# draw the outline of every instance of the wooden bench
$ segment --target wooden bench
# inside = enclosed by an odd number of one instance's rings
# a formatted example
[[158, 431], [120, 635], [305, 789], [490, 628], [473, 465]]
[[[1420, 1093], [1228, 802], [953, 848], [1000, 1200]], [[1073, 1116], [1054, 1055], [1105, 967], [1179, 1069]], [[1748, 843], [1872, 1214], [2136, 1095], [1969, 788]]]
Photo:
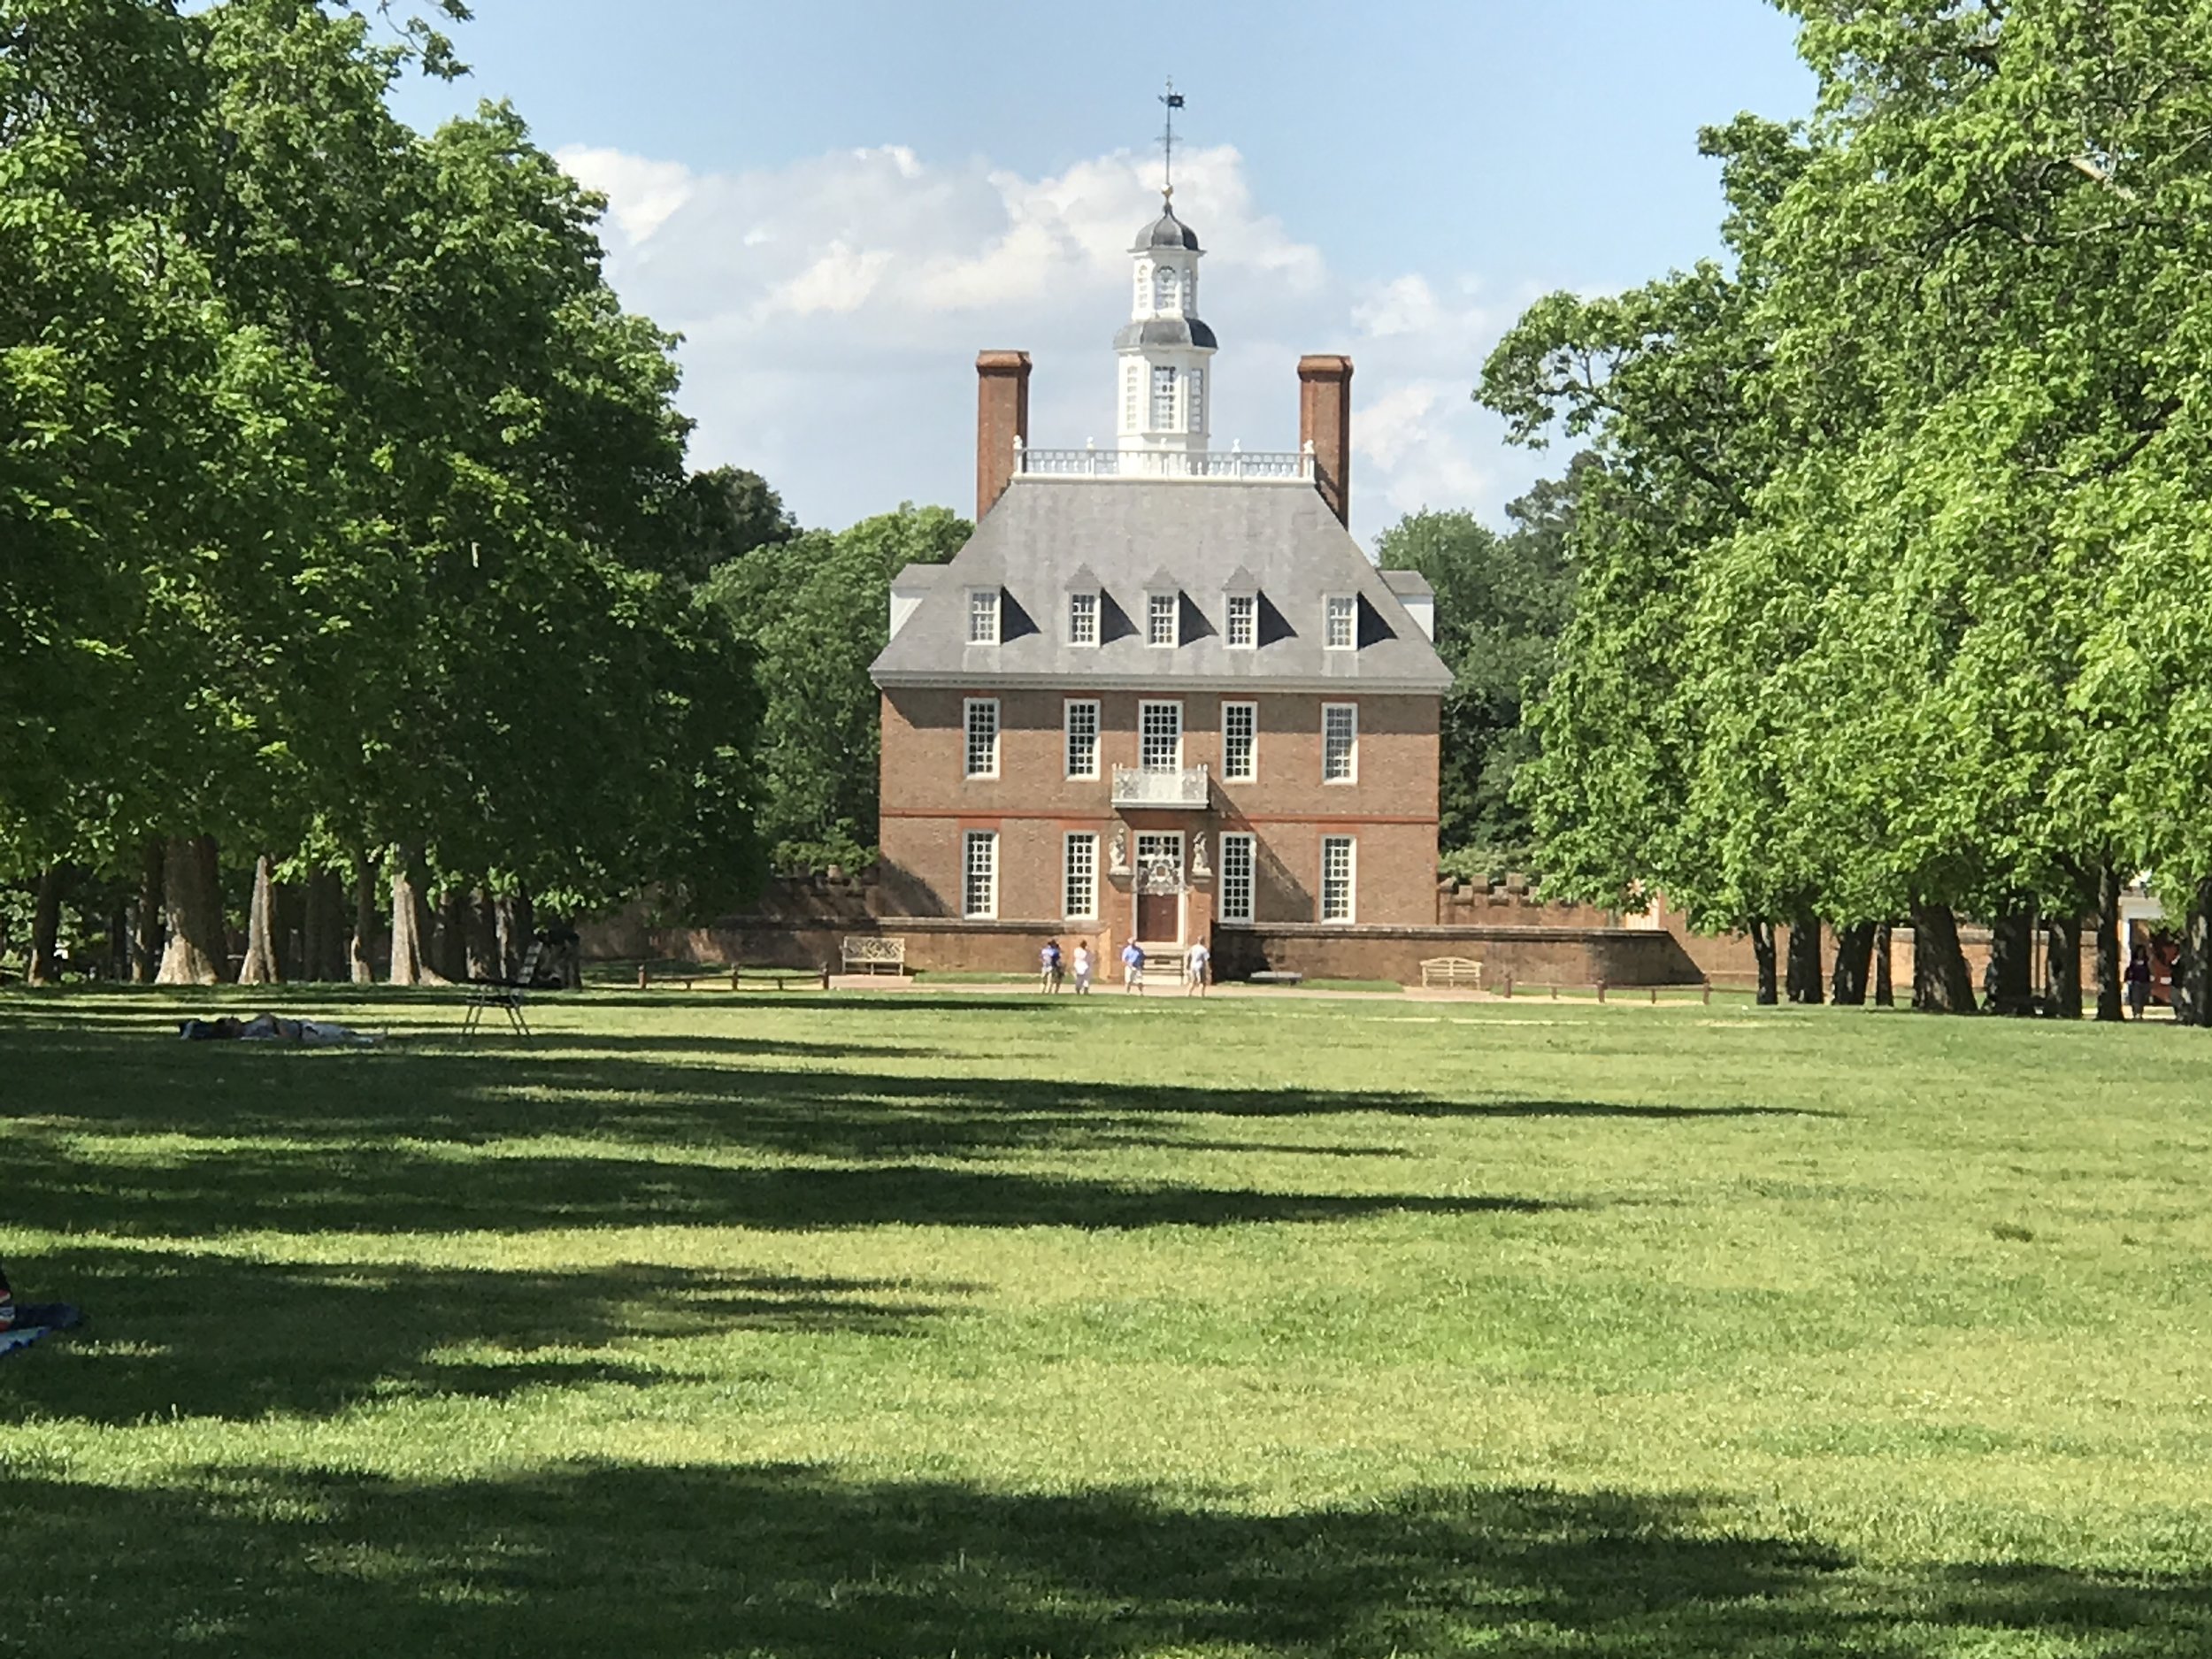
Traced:
[[850, 972], [861, 968], [872, 974], [880, 968], [888, 967], [902, 976], [904, 972], [905, 941], [903, 938], [876, 936], [848, 936], [841, 941], [841, 952], [844, 971]]
[[1462, 988], [1480, 990], [1483, 969], [1482, 964], [1475, 960], [1454, 956], [1422, 960], [1420, 964], [1423, 987]]
[[1296, 986], [1302, 983], [1304, 976], [1302, 971], [1259, 971], [1247, 976], [1249, 982], [1254, 983]]

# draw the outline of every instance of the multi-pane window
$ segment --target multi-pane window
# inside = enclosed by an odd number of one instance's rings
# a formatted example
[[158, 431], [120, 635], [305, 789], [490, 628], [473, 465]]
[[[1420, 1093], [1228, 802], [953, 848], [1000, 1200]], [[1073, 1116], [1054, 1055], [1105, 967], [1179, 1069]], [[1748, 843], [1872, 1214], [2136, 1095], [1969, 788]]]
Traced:
[[1256, 703], [1248, 702], [1226, 702], [1222, 704], [1223, 774], [1226, 781], [1247, 782], [1256, 780]]
[[1255, 838], [1251, 833], [1231, 833], [1221, 835], [1218, 883], [1219, 918], [1222, 921], [1248, 923], [1253, 920], [1255, 875]]
[[999, 703], [995, 699], [972, 699], [965, 701], [965, 774], [972, 778], [995, 778], [999, 771]]
[[1143, 702], [1140, 710], [1141, 770], [1152, 773], [1176, 772], [1182, 770], [1182, 704], [1179, 702]]
[[1357, 704], [1327, 703], [1323, 705], [1324, 745], [1322, 775], [1324, 783], [1351, 783], [1356, 781], [1358, 717]]
[[997, 833], [971, 831], [964, 836], [964, 869], [963, 900], [964, 916], [973, 918], [994, 918], [997, 912]]
[[997, 644], [1000, 641], [1000, 591], [995, 588], [971, 590], [969, 596], [969, 643], [973, 644]]
[[1141, 365], [1132, 362], [1126, 367], [1124, 378], [1124, 396], [1123, 428], [1133, 432], [1138, 429], [1141, 408], [1141, 388], [1142, 380]]
[[1226, 645], [1231, 648], [1243, 649], [1256, 647], [1257, 595], [1249, 594], [1229, 595], [1226, 613]]
[[1153, 300], [1155, 311], [1170, 311], [1176, 306], [1179, 291], [1178, 272], [1171, 265], [1162, 265], [1155, 267]]
[[1186, 427], [1193, 433], [1204, 430], [1203, 404], [1203, 371], [1193, 369], [1185, 373]]
[[1099, 749], [1100, 703], [1094, 700], [1071, 700], [1064, 703], [1065, 773], [1070, 780], [1092, 780], [1099, 777]]
[[1179, 595], [1155, 593], [1148, 596], [1148, 643], [1155, 647], [1174, 647], [1178, 642]]
[[1325, 647], [1331, 649], [1351, 649], [1356, 646], [1357, 601], [1355, 595], [1329, 595], [1326, 600]]
[[1355, 919], [1356, 846], [1353, 837], [1331, 836], [1323, 838], [1319, 918], [1322, 922], [1349, 923]]
[[1135, 269], [1135, 304], [1141, 309], [1145, 303], [1150, 280], [1150, 266], [1141, 263]]
[[1152, 406], [1150, 429], [1156, 432], [1171, 432], [1174, 426], [1176, 372], [1171, 366], [1154, 367], [1152, 377]]
[[1098, 888], [1097, 875], [1098, 835], [1094, 833], [1067, 833], [1064, 842], [1064, 918], [1071, 920], [1095, 920], [1098, 915], [1097, 898]]
[[1096, 645], [1099, 639], [1100, 595], [1094, 592], [1076, 592], [1069, 595], [1068, 640], [1071, 645]]

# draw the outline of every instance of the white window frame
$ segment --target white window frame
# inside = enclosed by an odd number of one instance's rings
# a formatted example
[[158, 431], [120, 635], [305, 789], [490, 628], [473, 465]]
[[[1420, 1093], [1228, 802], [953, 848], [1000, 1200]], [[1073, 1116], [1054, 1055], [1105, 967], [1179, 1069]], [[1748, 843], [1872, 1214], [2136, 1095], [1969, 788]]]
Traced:
[[1165, 433], [1173, 431], [1177, 390], [1177, 373], [1171, 365], [1154, 365], [1151, 376], [1151, 401], [1149, 431]]
[[[1322, 746], [1321, 773], [1324, 785], [1354, 785], [1358, 781], [1359, 704], [1347, 703], [1325, 703], [1322, 706]], [[1332, 775], [1331, 723], [1333, 715], [1344, 715], [1348, 739], [1341, 775]]]
[[1325, 600], [1324, 647], [1331, 650], [1351, 650], [1357, 649], [1358, 617], [1356, 595], [1330, 595]]
[[1133, 360], [1127, 364], [1125, 373], [1124, 396], [1125, 400], [1123, 425], [1125, 430], [1133, 432], [1141, 430], [1140, 421], [1142, 411], [1142, 365]]
[[[1325, 836], [1321, 841], [1320, 868], [1317, 915], [1318, 921], [1326, 925], [1354, 925], [1356, 918], [1356, 838], [1350, 836]], [[1341, 848], [1343, 856], [1343, 870], [1340, 914], [1332, 914], [1332, 902], [1330, 863], [1332, 849]]]
[[[1068, 644], [1078, 647], [1094, 647], [1100, 643], [1102, 603], [1101, 595], [1096, 590], [1078, 590], [1071, 592], [1068, 597]], [[1079, 624], [1087, 621], [1087, 635]]]
[[1071, 832], [1064, 836], [1063, 888], [1064, 920], [1094, 922], [1099, 920], [1099, 834], [1094, 832]]
[[[1179, 643], [1180, 594], [1147, 593], [1147, 644], [1155, 649], [1176, 649]], [[1160, 624], [1164, 613], [1166, 624], [1166, 638], [1160, 637]]]
[[[1068, 699], [1064, 701], [1064, 769], [1068, 780], [1097, 780], [1100, 776], [1102, 703], [1096, 699]], [[1078, 768], [1079, 714], [1087, 714], [1088, 767]]]
[[998, 645], [1001, 641], [1002, 602], [1001, 590], [995, 588], [971, 588], [968, 593], [969, 618], [968, 642], [972, 645]]
[[1188, 432], [1196, 433], [1204, 430], [1204, 378], [1202, 369], [1189, 369], [1182, 376], [1184, 386], [1185, 426]]
[[966, 831], [963, 837], [963, 916], [970, 919], [996, 919], [999, 907], [998, 872], [998, 833], [990, 831]]
[[1256, 649], [1257, 615], [1257, 594], [1232, 594], [1227, 596], [1225, 621], [1225, 642], [1226, 649]]
[[1151, 304], [1156, 313], [1169, 314], [1179, 302], [1181, 285], [1179, 271], [1172, 264], [1163, 262], [1155, 265], [1152, 275]]
[[[1258, 703], [1252, 701], [1233, 700], [1222, 702], [1220, 712], [1221, 721], [1222, 778], [1225, 782], [1250, 783], [1258, 781], [1257, 757], [1259, 731]], [[1240, 772], [1233, 761], [1232, 732], [1233, 715], [1241, 715], [1247, 719], [1245, 764]]]
[[[998, 698], [971, 698], [964, 700], [964, 776], [970, 779], [996, 779], [1000, 774], [1002, 729]], [[987, 722], [988, 730], [984, 741], [987, 745], [987, 767], [978, 767], [979, 725]]]
[[[1142, 700], [1139, 706], [1140, 764], [1141, 771], [1156, 775], [1184, 771], [1184, 743], [1186, 730], [1183, 716], [1184, 705], [1180, 700]], [[1172, 710], [1174, 743], [1171, 764], [1166, 766], [1156, 766], [1150, 764], [1151, 756], [1148, 728], [1153, 710]]]
[[[1217, 886], [1219, 896], [1219, 918], [1225, 922], [1250, 924], [1254, 918], [1256, 887], [1256, 836], [1250, 833], [1229, 832], [1220, 835]], [[1242, 881], [1242, 902], [1237, 903], [1237, 884]], [[1241, 872], [1237, 866], [1241, 856]]]

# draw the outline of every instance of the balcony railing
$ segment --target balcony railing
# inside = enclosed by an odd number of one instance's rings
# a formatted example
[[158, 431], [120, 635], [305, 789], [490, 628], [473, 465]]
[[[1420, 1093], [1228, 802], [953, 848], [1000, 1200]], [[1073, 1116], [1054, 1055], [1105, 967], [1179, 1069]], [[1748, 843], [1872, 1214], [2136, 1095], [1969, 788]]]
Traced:
[[1205, 808], [1210, 803], [1210, 769], [1202, 765], [1195, 768], [1164, 771], [1151, 771], [1118, 766], [1112, 770], [1111, 801], [1114, 808]]
[[1160, 480], [1298, 480], [1310, 481], [1315, 478], [1315, 457], [1311, 447], [1291, 452], [1246, 452], [1233, 448], [1228, 452], [1192, 453], [1174, 450], [1028, 448], [1017, 440], [1015, 471], [1023, 475]]

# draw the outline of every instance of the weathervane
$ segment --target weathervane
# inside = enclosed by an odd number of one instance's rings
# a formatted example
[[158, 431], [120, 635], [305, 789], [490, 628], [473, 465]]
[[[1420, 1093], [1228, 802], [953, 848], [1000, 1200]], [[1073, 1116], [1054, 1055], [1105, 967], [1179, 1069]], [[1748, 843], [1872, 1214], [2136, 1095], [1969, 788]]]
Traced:
[[1175, 111], [1185, 107], [1185, 96], [1175, 92], [1171, 76], [1167, 82], [1167, 88], [1160, 100], [1167, 109], [1166, 126], [1163, 137], [1164, 171], [1163, 189], [1164, 198], [1171, 203], [1173, 193], [1172, 165], [1175, 139], [1173, 119]]

